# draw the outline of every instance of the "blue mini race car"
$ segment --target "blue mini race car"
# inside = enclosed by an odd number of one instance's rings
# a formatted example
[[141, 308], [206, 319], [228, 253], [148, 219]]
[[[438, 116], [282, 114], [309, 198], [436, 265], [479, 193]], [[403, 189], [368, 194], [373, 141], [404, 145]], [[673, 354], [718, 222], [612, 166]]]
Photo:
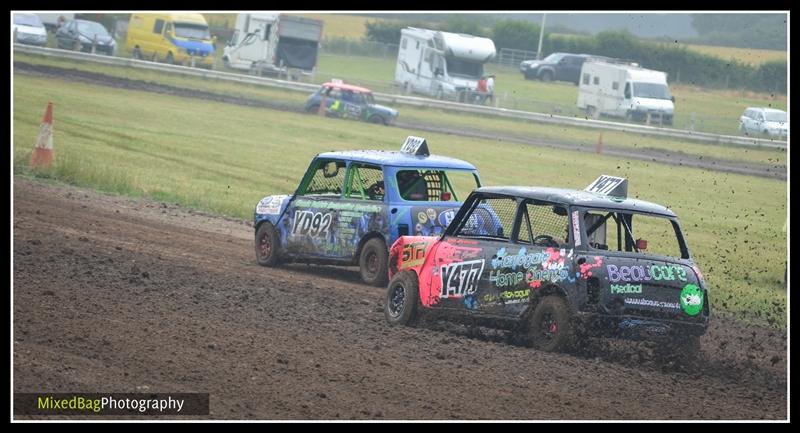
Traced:
[[418, 137], [408, 137], [399, 152], [371, 150], [330, 152], [315, 156], [294, 195], [273, 195], [265, 197], [257, 204], [254, 215], [256, 261], [263, 266], [273, 266], [282, 261], [347, 265], [359, 265], [362, 280], [370, 285], [385, 286], [388, 278], [388, 248], [398, 237], [408, 235], [433, 236], [442, 234], [470, 191], [481, 186], [478, 171], [472, 164], [461, 160], [429, 154], [426, 139]]

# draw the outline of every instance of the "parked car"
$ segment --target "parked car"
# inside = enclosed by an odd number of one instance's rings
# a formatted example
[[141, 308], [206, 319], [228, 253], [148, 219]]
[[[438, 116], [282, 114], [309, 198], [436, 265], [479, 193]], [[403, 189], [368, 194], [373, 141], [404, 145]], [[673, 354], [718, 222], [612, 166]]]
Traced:
[[437, 310], [447, 312], [444, 316], [525, 331], [534, 346], [545, 351], [558, 350], [586, 335], [664, 338], [665, 348], [677, 345], [690, 352], [698, 349], [698, 337], [707, 331], [710, 309], [707, 287], [699, 269], [692, 259], [676, 215], [664, 206], [627, 197], [627, 179], [603, 175], [583, 191], [540, 187], [485, 187], [475, 190], [466, 200], [442, 236], [403, 236], [391, 246], [389, 270], [391, 276], [385, 304], [385, 319], [392, 325], [411, 324], [420, 312]]
[[393, 124], [399, 115], [397, 110], [376, 103], [370, 89], [337, 82], [326, 82], [308, 98], [305, 107], [306, 112], [317, 113], [324, 99], [326, 115], [333, 117], [350, 118], [387, 125]]
[[582, 65], [588, 59], [615, 60], [607, 57], [582, 54], [558, 53], [553, 53], [541, 60], [527, 60], [520, 63], [520, 70], [526, 79], [537, 79], [543, 81], [566, 81], [578, 84]]
[[273, 266], [282, 261], [309, 262], [359, 266], [362, 280], [366, 283], [384, 287], [387, 280], [388, 248], [400, 235], [436, 235], [442, 233], [469, 192], [480, 185], [479, 171], [471, 164], [462, 160], [429, 154], [426, 139], [409, 136], [400, 152], [369, 150], [325, 152], [314, 158], [293, 195], [271, 195], [263, 198], [256, 206], [254, 216], [256, 260], [261, 266]]
[[25, 44], [43, 46], [47, 46], [47, 34], [45, 26], [37, 15], [29, 13], [14, 13], [13, 30], [15, 42]]
[[762, 134], [767, 136], [785, 139], [788, 137], [788, 120], [787, 113], [781, 110], [769, 108], [764, 108], [748, 107], [741, 116], [739, 122], [739, 131], [747, 135], [754, 134]]
[[97, 22], [77, 19], [66, 21], [56, 33], [57, 47], [60, 48], [86, 52], [91, 52], [94, 45], [95, 52], [114, 56], [116, 52], [116, 42], [103, 25]]

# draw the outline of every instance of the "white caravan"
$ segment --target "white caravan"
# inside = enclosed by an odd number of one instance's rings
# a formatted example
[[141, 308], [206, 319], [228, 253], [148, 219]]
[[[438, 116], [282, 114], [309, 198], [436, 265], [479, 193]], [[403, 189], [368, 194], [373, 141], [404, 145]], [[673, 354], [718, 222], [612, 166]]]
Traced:
[[257, 69], [268, 72], [280, 72], [290, 68], [296, 68], [308, 71], [313, 69], [316, 65], [323, 25], [322, 21], [297, 16], [282, 14], [238, 14], [234, 33], [223, 52], [223, 61], [226, 66], [234, 69], [249, 70]]
[[604, 61], [588, 60], [582, 66], [578, 93], [577, 106], [585, 111], [589, 116], [594, 117], [601, 115], [626, 118], [637, 121], [647, 121], [672, 125], [674, 111], [674, 97], [670, 96], [666, 73], [642, 68], [634, 64], [621, 64]]
[[407, 93], [411, 91], [444, 99], [462, 98], [470, 92], [477, 91], [477, 82], [484, 73], [484, 64], [494, 58], [496, 50], [492, 39], [463, 34], [457, 34], [410, 27], [402, 29], [395, 74], [395, 82], [404, 88]]

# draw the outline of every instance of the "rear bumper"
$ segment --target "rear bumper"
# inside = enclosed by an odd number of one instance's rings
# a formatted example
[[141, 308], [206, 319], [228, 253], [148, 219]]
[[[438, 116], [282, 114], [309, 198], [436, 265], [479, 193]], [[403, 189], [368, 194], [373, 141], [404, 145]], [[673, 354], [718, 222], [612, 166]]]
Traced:
[[589, 333], [600, 335], [610, 335], [633, 338], [666, 335], [687, 335], [700, 336], [706, 333], [709, 323], [709, 316], [704, 316], [697, 320], [691, 321], [649, 317], [638, 315], [613, 315], [594, 313], [579, 312], [577, 318], [580, 326]]

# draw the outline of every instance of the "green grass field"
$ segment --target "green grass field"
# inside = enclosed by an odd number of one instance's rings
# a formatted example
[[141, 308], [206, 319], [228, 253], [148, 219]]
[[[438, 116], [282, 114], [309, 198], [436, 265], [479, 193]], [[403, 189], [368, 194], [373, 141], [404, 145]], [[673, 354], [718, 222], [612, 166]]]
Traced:
[[[86, 84], [15, 74], [13, 85], [13, 170], [16, 175], [44, 177], [119, 194], [155, 198], [239, 218], [251, 218], [254, 205], [263, 195], [292, 192], [314, 154], [322, 151], [352, 149], [397, 149], [405, 137], [416, 131], [313, 116], [237, 106], [143, 92], [95, 87]], [[619, 174], [630, 178], [629, 195], [667, 205], [680, 216], [690, 246], [709, 283], [713, 307], [753, 321], [785, 326], [786, 290], [781, 282], [786, 261], [786, 233], [782, 231], [786, 218], [787, 186], [785, 182], [607, 157], [482, 140], [427, 133], [432, 152], [466, 159], [477, 164], [485, 184], [543, 185], [582, 188], [601, 173]], [[31, 172], [27, 166], [46, 102], [55, 103], [55, 168], [42, 172]]]
[[[213, 80], [192, 79], [158, 72], [70, 61], [48, 59], [36, 56], [18, 54], [14, 57], [20, 61], [76, 69], [200, 90], [212, 91], [217, 93], [276, 101], [302, 106], [307, 96], [303, 93], [293, 92], [259, 86], [235, 83], [220, 82]], [[509, 131], [531, 137], [574, 142], [593, 147], [598, 141], [600, 130], [585, 128], [567, 128], [518, 120], [496, 119], [432, 109], [424, 109], [399, 106], [402, 121], [436, 122], [444, 125], [474, 127], [502, 132]], [[603, 131], [603, 140], [605, 145], [637, 148], [657, 149], [666, 152], [680, 152], [707, 157], [721, 157], [734, 160], [786, 165], [786, 152], [778, 150], [716, 145], [687, 142], [614, 131]], [[544, 83], [535, 83], [548, 89]], [[355, 68], [347, 73], [357, 73]]]
[[[676, 107], [673, 128], [688, 129], [693, 125], [694, 131], [734, 135], [739, 135], [738, 120], [745, 108], [752, 106], [764, 106], [787, 110], [787, 99], [786, 95], [773, 95], [742, 90], [714, 90], [685, 85], [671, 85], [671, 92], [676, 99]], [[526, 80], [516, 68], [501, 67], [495, 64], [488, 64], [485, 72], [496, 74], [496, 92], [500, 107], [546, 113], [577, 116], [584, 115], [576, 106], [578, 88], [570, 83], [545, 83], [533, 80]], [[365, 86], [381, 92], [397, 92], [394, 82], [395, 58], [349, 56], [329, 54], [323, 52], [319, 58], [314, 82], [321, 83], [334, 77]], [[317, 14], [316, 18], [323, 18], [333, 23], [348, 23], [352, 26], [362, 25], [369, 19], [341, 14]], [[222, 59], [223, 46], [217, 46], [215, 66], [216, 70], [223, 70]], [[125, 57], [130, 56], [125, 47], [125, 41], [121, 39], [118, 43], [118, 55]], [[222, 14], [219, 19], [230, 19]], [[354, 20], [361, 24], [349, 23]], [[49, 46], [54, 46], [52, 39]]]

